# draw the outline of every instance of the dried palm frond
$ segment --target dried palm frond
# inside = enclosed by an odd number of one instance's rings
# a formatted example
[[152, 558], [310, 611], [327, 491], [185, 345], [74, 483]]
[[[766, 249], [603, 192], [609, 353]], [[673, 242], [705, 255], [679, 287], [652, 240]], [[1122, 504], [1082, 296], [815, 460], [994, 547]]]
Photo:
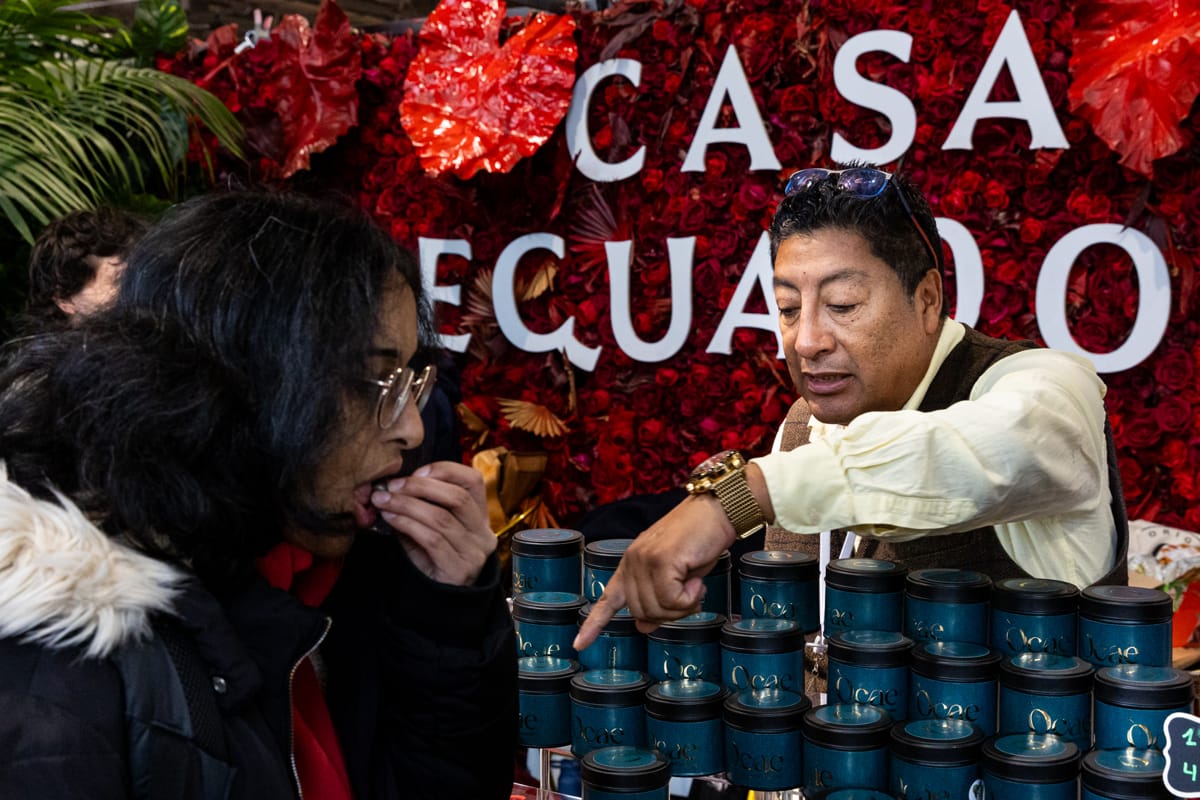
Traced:
[[551, 437], [560, 436], [568, 430], [566, 424], [551, 411], [542, 405], [521, 400], [507, 399], [499, 399], [498, 403], [504, 416], [513, 427], [530, 432], [540, 437]]

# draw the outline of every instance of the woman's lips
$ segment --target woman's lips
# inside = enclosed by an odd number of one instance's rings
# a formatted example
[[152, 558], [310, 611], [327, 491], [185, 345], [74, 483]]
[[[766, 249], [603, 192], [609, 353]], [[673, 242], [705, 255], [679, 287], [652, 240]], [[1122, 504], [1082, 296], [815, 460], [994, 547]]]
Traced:
[[353, 496], [353, 511], [356, 525], [361, 528], [369, 528], [374, 524], [379, 513], [369, 502], [374, 487], [369, 483], [356, 487]]
[[830, 395], [841, 391], [849, 384], [852, 379], [850, 375], [842, 373], [831, 374], [812, 374], [806, 373], [804, 377], [806, 390], [813, 395]]

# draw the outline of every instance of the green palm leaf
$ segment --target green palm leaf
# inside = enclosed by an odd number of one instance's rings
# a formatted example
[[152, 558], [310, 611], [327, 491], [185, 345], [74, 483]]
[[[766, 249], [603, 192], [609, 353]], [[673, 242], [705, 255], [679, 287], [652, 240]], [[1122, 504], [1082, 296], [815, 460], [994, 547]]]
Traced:
[[240, 156], [241, 129], [232, 114], [216, 97], [183, 79], [152, 69], [99, 59], [49, 60], [17, 68], [0, 77], [0, 199], [0, 211], [25, 240], [31, 240], [35, 229], [70, 211], [94, 206], [105, 199], [127, 196], [160, 186], [173, 195], [190, 135], [198, 123], [206, 127], [233, 155]]

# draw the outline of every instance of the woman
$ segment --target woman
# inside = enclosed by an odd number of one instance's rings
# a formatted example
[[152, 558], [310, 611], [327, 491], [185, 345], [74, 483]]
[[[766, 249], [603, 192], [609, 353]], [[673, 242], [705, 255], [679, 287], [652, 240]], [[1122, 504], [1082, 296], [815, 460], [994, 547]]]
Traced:
[[434, 379], [425, 354], [432, 330], [417, 268], [379, 229], [358, 214], [287, 195], [229, 194], [200, 198], [177, 207], [134, 248], [116, 306], [73, 329], [18, 342], [0, 378], [0, 577], [0, 794], [23, 798], [333, 798], [504, 797], [511, 786], [516, 711], [514, 638], [499, 581], [481, 477], [461, 464], [437, 462], [395, 479], [424, 434], [418, 411]]

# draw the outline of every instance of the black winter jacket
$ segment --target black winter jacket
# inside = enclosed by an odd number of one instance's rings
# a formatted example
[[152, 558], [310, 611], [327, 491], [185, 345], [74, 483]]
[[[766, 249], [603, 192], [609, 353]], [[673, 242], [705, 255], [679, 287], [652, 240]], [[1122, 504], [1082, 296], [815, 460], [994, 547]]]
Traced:
[[[298, 797], [291, 761], [290, 680], [295, 663], [318, 646], [329, 709], [340, 738], [355, 798], [504, 798], [511, 787], [516, 716], [515, 638], [493, 558], [475, 588], [435, 584], [411, 565], [397, 541], [384, 537], [360, 537], [324, 607], [312, 610], [261, 580], [213, 593], [189, 576], [106, 537], [76, 510], [33, 499], [0, 475], [0, 800], [124, 800], [151, 795], [154, 800], [265, 799]], [[143, 675], [121, 677], [131, 650], [161, 630], [190, 648], [203, 675], [188, 685], [219, 718], [215, 748], [191, 730], [140, 729], [125, 720], [127, 680], [135, 683], [138, 695], [169, 704], [173, 676], [146, 659], [133, 659]], [[131, 787], [131, 746], [153, 756], [152, 786]]]

